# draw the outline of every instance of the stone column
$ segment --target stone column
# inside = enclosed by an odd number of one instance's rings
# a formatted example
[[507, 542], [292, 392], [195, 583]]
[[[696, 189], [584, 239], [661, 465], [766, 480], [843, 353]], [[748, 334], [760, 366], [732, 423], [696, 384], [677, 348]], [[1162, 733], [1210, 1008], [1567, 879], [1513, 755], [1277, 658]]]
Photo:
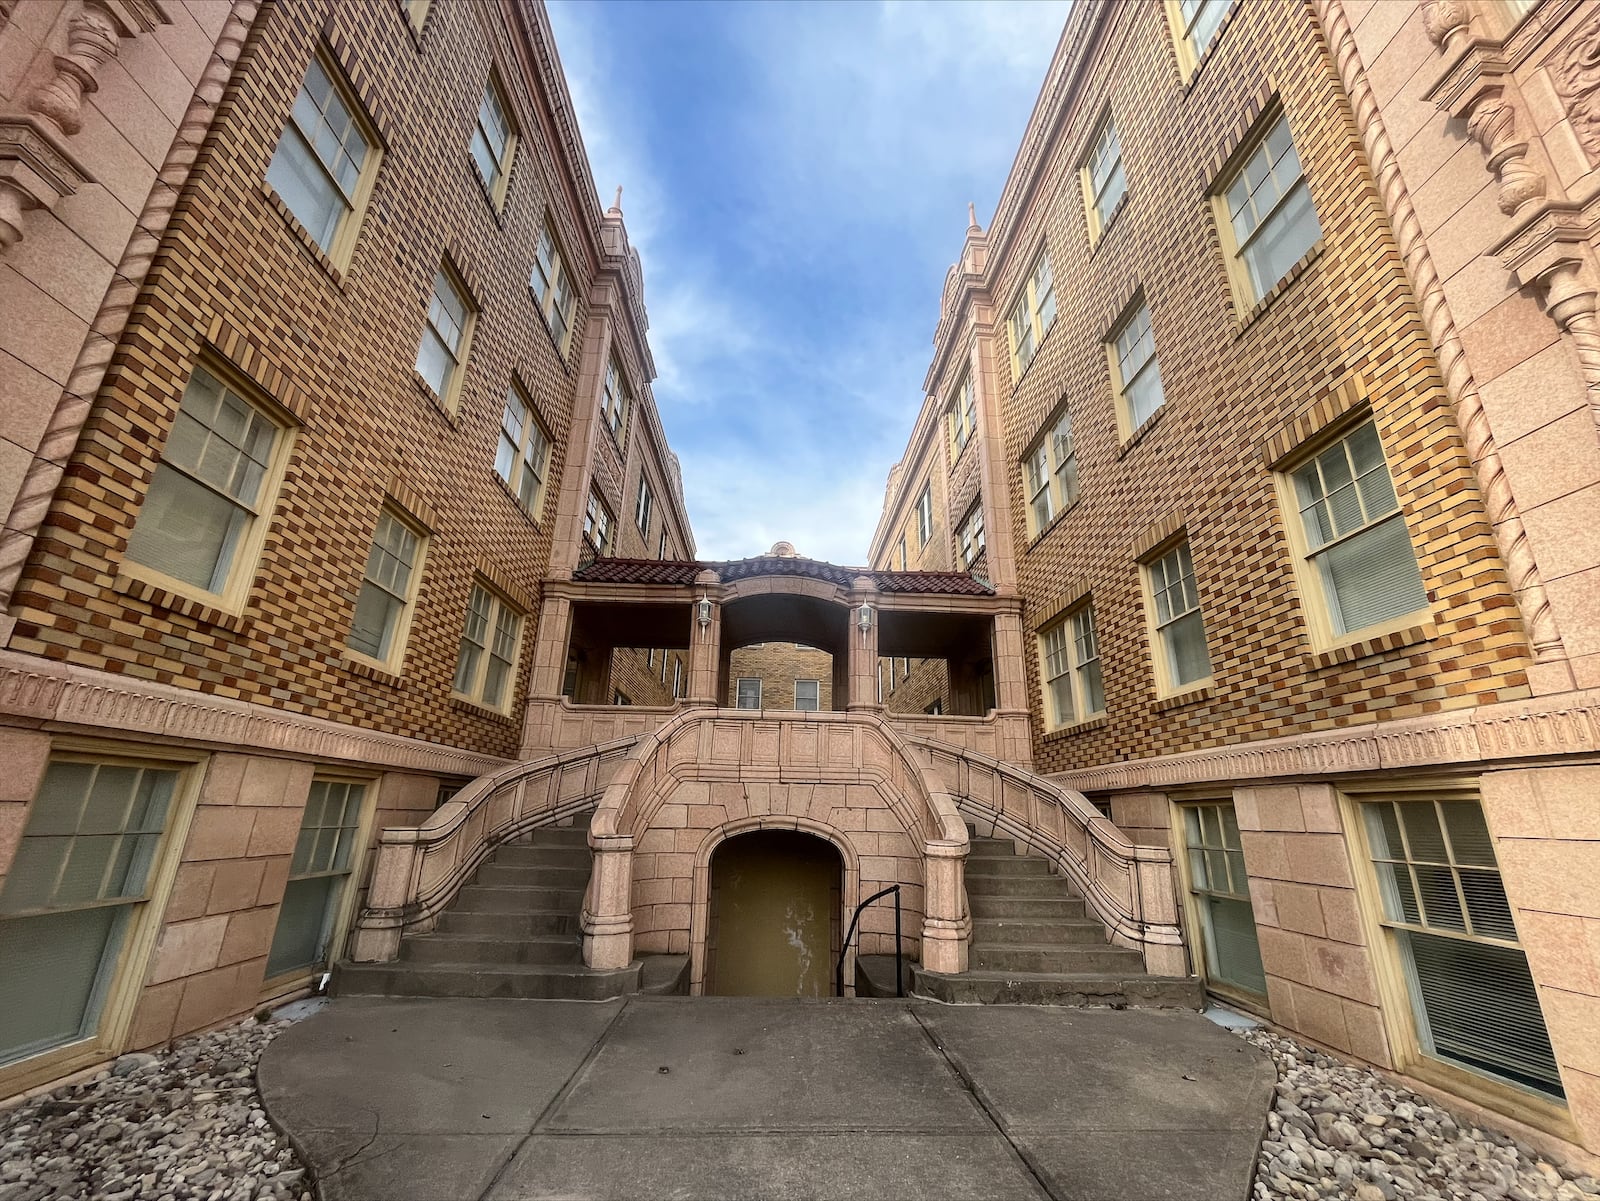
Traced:
[[[721, 610], [720, 581], [716, 573], [708, 569], [696, 575], [695, 596], [691, 606], [690, 645], [688, 660], [688, 676], [684, 704], [694, 708], [717, 707], [720, 703], [719, 681], [721, 664]], [[701, 599], [710, 601], [710, 620], [702, 626], [699, 612]]]
[[624, 969], [632, 960], [631, 872], [633, 837], [625, 834], [596, 834], [591, 831], [589, 840], [593, 853], [593, 866], [581, 917], [584, 962], [591, 968], [605, 970]]
[[519, 757], [526, 759], [541, 751], [555, 746], [572, 615], [572, 602], [567, 598], [546, 593], [541, 603], [536, 630], [528, 696], [524, 713], [523, 730]]
[[966, 844], [935, 841], [924, 845], [924, 923], [922, 932], [921, 963], [926, 970], [944, 973], [960, 973], [967, 971], [971, 921], [967, 908], [964, 881], [964, 863], [968, 848]]
[[377, 848], [373, 870], [365, 905], [361, 911], [351, 943], [351, 959], [357, 962], [389, 962], [396, 959], [403, 931], [405, 910], [413, 899], [412, 893], [419, 853], [414, 830], [385, 831]]
[[[847, 710], [852, 711], [868, 710], [876, 712], [882, 709], [876, 692], [879, 636], [881, 613], [877, 605], [878, 595], [875, 583], [869, 577], [860, 576], [855, 579], [850, 599], [848, 639], [849, 681]], [[869, 615], [869, 624], [863, 629], [862, 618], [864, 609]]]
[[1025, 639], [1019, 612], [1001, 612], [994, 617], [994, 672], [996, 709], [1003, 711], [1028, 711], [1028, 704], [1026, 677], [1024, 669]]

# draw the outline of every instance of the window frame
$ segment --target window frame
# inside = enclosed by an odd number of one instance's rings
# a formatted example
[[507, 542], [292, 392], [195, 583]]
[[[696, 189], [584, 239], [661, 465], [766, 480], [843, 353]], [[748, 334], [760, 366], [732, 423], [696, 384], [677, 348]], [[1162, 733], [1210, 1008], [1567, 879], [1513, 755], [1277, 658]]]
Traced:
[[[1120, 441], [1125, 445], [1163, 412], [1166, 406], [1165, 385], [1160, 373], [1159, 352], [1155, 337], [1153, 315], [1145, 293], [1141, 290], [1109, 332], [1104, 343], [1109, 367], [1109, 375]], [[1120, 341], [1139, 321], [1143, 317], [1150, 341], [1150, 353], [1139, 365], [1131, 378], [1124, 378]], [[1128, 389], [1151, 371], [1161, 399], [1142, 420], [1137, 420], [1133, 405], [1128, 396]], [[1142, 337], [1135, 341], [1134, 347], [1143, 341]]]
[[981, 497], [972, 504], [957, 530], [957, 553], [963, 569], [970, 569], [986, 548], [986, 533], [982, 501]]
[[[132, 558], [129, 553], [138, 523], [147, 506], [156, 475], [167, 462], [166, 454], [177, 419], [177, 412], [158, 453], [150, 481], [139, 501], [118, 568], [119, 576], [130, 578], [190, 599], [233, 616], [242, 616], [257, 575], [270, 526], [281, 496], [291, 453], [301, 425], [277, 402], [226, 361], [204, 355], [194, 361], [183, 391], [185, 398], [197, 372], [203, 370], [278, 429], [247, 529], [239, 538], [221, 590], [207, 590]], [[170, 469], [237, 504], [233, 499], [197, 479], [190, 471], [171, 465]]]
[[654, 509], [654, 495], [645, 472], [641, 470], [638, 483], [635, 512], [636, 526], [645, 538], [647, 546]]
[[[1070, 406], [1063, 404], [1053, 412], [1020, 460], [1021, 480], [1025, 520], [1030, 543], [1038, 541], [1081, 499], [1083, 491], [1076, 453], [1076, 442]], [[1051, 510], [1048, 517], [1040, 520], [1035, 505], [1040, 496], [1046, 496]], [[1045, 467], [1042, 482], [1035, 479], [1042, 451]], [[1063, 439], [1067, 445], [1067, 452], [1063, 457], [1060, 453]], [[1064, 481], [1063, 476], [1070, 476], [1070, 489]]]
[[614, 353], [609, 357], [601, 394], [601, 419], [619, 449], [625, 448], [634, 398], [624, 370]]
[[[470, 583], [467, 602], [462, 611], [462, 625], [457, 647], [458, 653], [451, 680], [450, 695], [477, 708], [507, 716], [513, 711], [517, 694], [521, 651], [526, 638], [528, 614], [480, 575], [474, 575]], [[488, 664], [493, 655], [494, 642], [502, 612], [508, 612], [515, 616], [517, 625], [507, 672], [505, 694], [499, 705], [489, 703], [483, 696], [488, 674]], [[466, 691], [457, 687], [456, 680], [460, 673], [461, 643], [470, 640], [466, 630], [472, 611], [472, 592], [481, 589], [492, 603], [484, 633], [487, 641], [477, 645], [480, 652], [470, 688]]]
[[[1237, 811], [1232, 793], [1222, 795], [1183, 795], [1172, 798], [1169, 825], [1171, 849], [1178, 874], [1180, 900], [1187, 929], [1198, 935], [1187, 948], [1191, 971], [1200, 979], [1206, 991], [1220, 996], [1232, 1004], [1264, 1017], [1270, 1016], [1270, 1002], [1267, 992], [1259, 993], [1213, 974], [1208, 961], [1205, 931], [1210, 928], [1201, 914], [1198, 893], [1214, 895], [1249, 904], [1254, 922], [1254, 901], [1249, 889], [1249, 865], [1242, 848], [1228, 850], [1238, 854], [1246, 872], [1246, 892], [1242, 894], [1197, 886], [1193, 875], [1187, 826], [1187, 810], [1228, 807], [1235, 810], [1235, 825], [1237, 829]], [[1255, 923], [1257, 949], [1260, 954], [1259, 923]]]
[[[575, 328], [578, 308], [576, 283], [555, 227], [553, 216], [547, 211], [541, 226], [534, 265], [529, 280], [530, 293], [561, 359], [564, 363], [569, 352]], [[556, 299], [564, 287], [569, 304], [561, 315], [563, 331], [559, 335], [554, 314], [557, 310]], [[551, 270], [547, 273], [542, 270], [540, 255], [548, 245]], [[543, 275], [545, 282], [542, 290], [534, 284]]]
[[919, 536], [919, 553], [927, 548], [933, 537], [933, 509], [930, 480], [925, 482], [924, 488], [919, 495], [916, 504], [917, 531]]
[[658, 560], [666, 560], [669, 547], [669, 538], [666, 521], [663, 520], [658, 547], [658, 552], [657, 556]]
[[[1108, 108], [1095, 129], [1095, 134], [1079, 167], [1079, 179], [1085, 205], [1086, 221], [1090, 246], [1095, 246], [1113, 222], [1121, 207], [1129, 187], [1119, 131], [1112, 111]], [[1097, 190], [1094, 181], [1094, 169], [1102, 147], [1108, 140], [1115, 145], [1115, 160], [1107, 175], [1105, 185]], [[1112, 178], [1119, 174], [1122, 181], [1121, 189], [1109, 204], [1102, 208], [1102, 200], [1109, 192]]]
[[1191, 80], [1223, 32], [1232, 11], [1234, 0], [1203, 0], [1202, 9], [1209, 3], [1221, 4], [1221, 13], [1211, 35], [1203, 48], [1196, 45], [1190, 33], [1194, 25], [1183, 13], [1180, 0], [1166, 0], [1165, 8], [1182, 82], [1186, 84]]
[[[520, 128], [512, 109], [508, 93], [500, 81], [498, 71], [491, 65], [485, 81], [484, 91], [468, 142], [468, 156], [474, 172], [496, 212], [503, 211], [520, 139]], [[472, 148], [474, 139], [485, 132], [482, 119], [485, 104], [491, 99], [495, 99], [506, 127], [505, 149], [496, 163], [496, 174], [493, 180], [485, 179]], [[485, 144], [492, 150], [492, 146], [484, 133]]]
[[[508, 387], [496, 443], [495, 475], [505, 486], [519, 507], [536, 523], [540, 521], [547, 494], [553, 451], [553, 438], [526, 390], [514, 377]], [[513, 453], [510, 478], [500, 472], [499, 465], [501, 450], [510, 443], [505, 424], [506, 414], [514, 397], [523, 408], [525, 415]], [[531, 436], [536, 430], [543, 442], [542, 469], [536, 473], [539, 482], [536, 492], [529, 502], [524, 503], [521, 493], [524, 476], [529, 468], [526, 457]]]
[[[820, 712], [820, 679], [801, 679], [797, 678], [794, 683], [794, 710], [798, 712]], [[812, 703], [808, 706], [802, 704], [800, 688], [802, 684], [809, 684], [814, 691], [814, 695], [810, 699]]]
[[386, 514], [417, 538], [415, 557], [401, 610], [393, 630], [388, 654], [382, 658], [369, 655], [349, 645], [349, 639], [354, 633], [354, 614], [368, 579], [364, 563], [353, 606], [350, 631], [343, 649], [345, 656], [397, 675], [401, 671], [404, 661], [430, 544], [430, 532], [391, 498], [384, 498], [369, 544], [369, 563], [377, 534], [377, 526]]
[[[1035, 637], [1045, 732], [1050, 733], [1069, 730], [1106, 716], [1108, 711], [1105, 695], [1103, 658], [1100, 652], [1100, 636], [1091, 598], [1087, 597], [1054, 617], [1036, 630]], [[1054, 681], [1063, 677], [1067, 679], [1073, 710], [1072, 718], [1062, 721], [1056, 712], [1051, 687]], [[1100, 702], [1097, 708], [1089, 709], [1084, 674], [1091, 664], [1100, 670]], [[1089, 634], [1096, 651], [1092, 657], [1081, 657], [1081, 641], [1076, 621], [1086, 612], [1089, 617]], [[1050, 642], [1057, 633], [1061, 638], [1062, 672], [1052, 675]]]
[[952, 465], [956, 462], [977, 432], [977, 421], [975, 388], [970, 370], [965, 373], [947, 403], [945, 413]]
[[672, 699], [676, 701], [682, 698], [682, 688], [683, 660], [680, 655], [674, 654], [673, 659]]
[[[453, 416], [458, 412], [460, 396], [469, 363], [479, 308], [464, 280], [447, 258], [442, 258], [436, 271], [423, 312], [423, 323], [418, 345], [414, 374], [430, 395], [444, 411]], [[462, 304], [464, 315], [458, 346], [452, 351], [446, 344], [432, 318], [433, 304], [438, 295], [437, 286], [442, 278]], [[451, 366], [441, 394], [421, 372], [421, 358], [426, 341], [430, 335], [440, 342], [451, 359]]]
[[[616, 534], [616, 520], [608, 505], [591, 484], [584, 515], [583, 537], [600, 557], [607, 557], [613, 547]], [[596, 543], [592, 535], [592, 527], [603, 525], [605, 529], [605, 537], [600, 543]], [[598, 520], [595, 515], [597, 511], [604, 520]]]
[[[1031, 262], [1030, 268], [1012, 304], [1007, 310], [1005, 322], [1014, 384], [1018, 383], [1036, 357], [1045, 337], [1052, 328], [1060, 312], [1048, 244], [1044, 244]], [[1038, 288], [1041, 274], [1048, 274], [1050, 281], [1048, 295], [1050, 299], [1048, 320], [1042, 315]], [[1017, 333], [1018, 315], [1026, 317], [1029, 332], [1027, 357], [1023, 358], [1021, 342]]]
[[[1215, 660], [1210, 649], [1210, 631], [1205, 619], [1203, 597], [1198, 585], [1198, 569], [1194, 566], [1192, 544], [1186, 535], [1181, 534], [1163, 542], [1138, 561], [1139, 574], [1145, 612], [1147, 636], [1158, 700], [1203, 691], [1213, 686], [1215, 674]], [[1174, 681], [1168, 660], [1163, 631], [1191, 613], [1200, 615], [1203, 644], [1207, 654], [1208, 670], [1204, 676], [1180, 683]], [[1195, 607], [1163, 622], [1159, 622], [1153, 574], [1155, 566], [1181, 550], [1187, 550], [1195, 591]]]
[[[356, 243], [367, 212], [386, 147], [376, 126], [331, 48], [319, 40], [303, 68], [261, 179], [283, 205], [297, 226], [338, 271], [348, 270]], [[332, 175], [315, 148], [315, 140], [307, 136], [295, 119], [294, 108], [305, 86], [312, 62], [317, 62], [368, 145], [367, 153], [359, 169], [355, 188], [347, 193]], [[348, 203], [325, 247], [267, 177], [284, 139], [292, 134], [301, 139], [317, 168], [327, 175], [338, 193]]]
[[[749, 711], [762, 709], [763, 680], [759, 677], [736, 677], [734, 691], [734, 709]], [[755, 702], [752, 706], [744, 704], [742, 694], [745, 685], [754, 685], [754, 698]]]
[[[1282, 104], [1275, 99], [1257, 120], [1249, 135], [1232, 154], [1211, 185], [1209, 197], [1237, 313], [1241, 321], [1256, 311], [1274, 291], [1294, 274], [1294, 264], [1283, 275], [1267, 284], [1258, 295], [1245, 256], [1247, 249], [1258, 241], [1273, 219], [1283, 215], [1295, 191], [1303, 187], [1318, 234], [1296, 260], [1296, 265], [1322, 243], [1325, 234], [1293, 127]], [[1300, 172], [1296, 181], [1280, 195], [1242, 243], [1237, 239], [1228, 205], [1227, 192], [1257, 155], [1266, 148], [1268, 140], [1281, 122], [1285, 129]]]

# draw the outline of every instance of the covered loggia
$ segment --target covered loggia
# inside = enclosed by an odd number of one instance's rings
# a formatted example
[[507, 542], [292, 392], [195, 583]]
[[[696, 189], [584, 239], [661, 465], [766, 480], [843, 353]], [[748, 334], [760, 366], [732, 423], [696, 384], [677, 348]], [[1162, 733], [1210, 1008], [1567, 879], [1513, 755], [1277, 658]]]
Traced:
[[[670, 666], [674, 653], [686, 664], [694, 622], [693, 605], [686, 601], [680, 604], [576, 601], [572, 604], [571, 630], [561, 693], [575, 704], [609, 705], [617, 694], [617, 684], [626, 669], [638, 670], [640, 664], [625, 664], [622, 655], [649, 662], [650, 671], [656, 670], [654, 655], [663, 655]], [[663, 679], [664, 689], [670, 689], [672, 672], [669, 665]]]
[[[780, 672], [782, 656], [776, 648], [787, 647], [798, 652], [804, 647], [827, 656], [828, 688], [819, 690], [817, 707], [841, 711], [847, 708], [850, 612], [843, 599], [811, 593], [763, 591], [729, 600], [722, 605], [717, 695], [731, 707], [787, 709], [803, 708], [792, 695], [775, 695], [770, 680]], [[762, 680], [766, 685], [753, 705], [747, 687], [741, 699], [739, 680]], [[821, 660], [814, 652], [805, 659]]]
[[889, 713], [982, 717], [996, 706], [994, 659], [994, 618], [987, 614], [934, 609], [883, 608], [880, 619], [877, 694]]

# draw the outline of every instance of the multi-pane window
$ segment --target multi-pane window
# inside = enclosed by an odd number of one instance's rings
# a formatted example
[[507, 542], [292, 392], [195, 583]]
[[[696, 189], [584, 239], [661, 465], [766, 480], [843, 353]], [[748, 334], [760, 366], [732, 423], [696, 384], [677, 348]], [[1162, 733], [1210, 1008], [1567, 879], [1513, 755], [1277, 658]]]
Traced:
[[178, 772], [145, 766], [56, 759], [47, 767], [0, 894], [0, 1027], [0, 1066], [96, 1035], [123, 949], [149, 895], [164, 831], [177, 788]]
[[337, 955], [334, 943], [340, 913], [355, 863], [366, 785], [358, 782], [316, 779], [311, 786], [266, 967], [267, 977], [315, 969]]
[[497, 449], [495, 470], [530, 515], [537, 517], [541, 511], [551, 448], [549, 437], [527, 401], [513, 384], [507, 395]]
[[1319, 241], [1321, 231], [1286, 118], [1280, 113], [1262, 141], [1226, 185], [1222, 197], [1236, 252], [1248, 278], [1250, 304], [1261, 299]]
[[933, 510], [931, 492], [931, 484], [926, 484], [917, 501], [916, 512], [919, 540], [919, 548], [925, 548], [931, 540], [933, 529]]
[[584, 535], [598, 555], [606, 555], [610, 551], [613, 529], [613, 521], [610, 512], [597, 494], [591, 491], [585, 514]]
[[1117, 393], [1128, 436], [1136, 431], [1158, 411], [1164, 402], [1164, 394], [1153, 337], [1151, 316], [1148, 304], [1141, 300], [1137, 308], [1113, 335], [1112, 356], [1115, 367], [1113, 384]]
[[667, 558], [669, 549], [668, 540], [668, 535], [664, 521], [662, 532], [661, 530], [658, 546], [658, 558], [663, 560]]
[[740, 709], [761, 709], [762, 682], [760, 678], [737, 678], [736, 683], [736, 707]]
[[1076, 501], [1079, 491], [1075, 449], [1070, 412], [1063, 409], [1055, 423], [1030, 451], [1023, 461], [1025, 486], [1027, 491], [1030, 532], [1034, 537], [1043, 532], [1057, 516]]
[[907, 570], [908, 559], [906, 539], [903, 534], [899, 539], [897, 545], [897, 551], [898, 565], [895, 570], [903, 571]]
[[1232, 0], [1178, 0], [1178, 11], [1181, 24], [1181, 37], [1192, 59], [1197, 61], [1209, 47]]
[[795, 687], [794, 708], [798, 711], [815, 711], [819, 710], [820, 690], [820, 682], [816, 680], [796, 680]]
[[1090, 224], [1092, 234], [1097, 237], [1111, 218], [1127, 189], [1119, 138], [1114, 120], [1108, 116], [1083, 167], [1083, 180], [1092, 218]]
[[470, 315], [470, 308], [461, 290], [452, 279], [447, 269], [441, 267], [436, 274], [415, 366], [417, 372], [440, 399], [450, 400], [464, 353]]
[[1041, 632], [1041, 648], [1051, 728], [1061, 728], [1098, 715], [1105, 710], [1101, 671], [1092, 606], [1086, 605]]
[[422, 535], [386, 506], [380, 513], [356, 606], [348, 644], [350, 649], [373, 659], [393, 664], [403, 646], [407, 611], [414, 597], [423, 541]]
[[276, 452], [285, 431], [261, 411], [203, 367], [195, 367], [127, 548], [127, 558], [208, 594], [223, 594], [261, 520]]
[[614, 357], [608, 364], [602, 396], [602, 420], [620, 445], [624, 438], [631, 399], [624, 374]]
[[1187, 884], [1197, 920], [1209, 984], [1231, 985], [1252, 994], [1265, 995], [1266, 981], [1259, 947], [1240, 836], [1233, 805], [1225, 802], [1183, 806]]
[[547, 217], [540, 236], [530, 286], [542, 314], [549, 325], [558, 349], [564, 355], [567, 349], [575, 302], [573, 286], [557, 243], [551, 223]]
[[682, 697], [682, 659], [675, 655], [673, 659], [672, 697], [676, 700]]
[[317, 55], [311, 61], [265, 178], [291, 212], [322, 250], [331, 255], [345, 219], [357, 206], [359, 194], [377, 158], [372, 142], [355, 112], [355, 106], [335, 80], [333, 70]]
[[1153, 606], [1153, 615], [1157, 644], [1158, 676], [1164, 685], [1162, 691], [1171, 692], [1209, 677], [1211, 669], [1193, 564], [1186, 540], [1148, 564], [1145, 569]]
[[613, 700], [612, 702], [613, 706], [631, 706], [633, 702], [629, 696], [620, 690], [614, 690]]
[[946, 415], [954, 454], [958, 455], [976, 431], [975, 393], [972, 378], [968, 374], [947, 406]]
[[1419, 1044], [1426, 1054], [1548, 1094], [1563, 1096], [1561, 1081], [1525, 952], [1521, 947], [1482, 810], [1476, 799], [1389, 799], [1361, 805], [1383, 905], [1382, 920], [1400, 963], [1413, 1007]]
[[638, 495], [636, 503], [636, 525], [642, 533], [648, 536], [653, 510], [653, 496], [647, 479], [641, 474], [639, 482]]
[[1322, 597], [1335, 636], [1348, 634], [1427, 609], [1427, 596], [1374, 423], [1368, 421], [1291, 473], [1310, 573]]
[[503, 709], [510, 698], [510, 686], [516, 660], [522, 617], [505, 600], [480, 584], [473, 584], [460, 645], [453, 687], [456, 693], [493, 709]]
[[502, 183], [510, 165], [514, 142], [514, 128], [507, 112], [507, 105], [495, 80], [491, 77], [486, 84], [470, 143], [470, 150], [476, 169], [492, 196], [499, 198], [502, 194]]
[[959, 544], [962, 566], [970, 567], [984, 549], [985, 537], [983, 509], [981, 501], [976, 502], [959, 528]]
[[1008, 319], [1014, 368], [1013, 377], [1018, 378], [1031, 361], [1039, 343], [1053, 323], [1056, 313], [1056, 302], [1053, 284], [1053, 274], [1048, 254], [1042, 251]]

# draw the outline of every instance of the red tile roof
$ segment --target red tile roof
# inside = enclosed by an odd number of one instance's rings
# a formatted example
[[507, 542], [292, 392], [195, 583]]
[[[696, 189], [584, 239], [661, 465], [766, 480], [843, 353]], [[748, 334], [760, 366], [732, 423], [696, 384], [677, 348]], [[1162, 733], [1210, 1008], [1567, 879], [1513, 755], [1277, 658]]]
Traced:
[[575, 580], [600, 583], [691, 585], [699, 572], [710, 568], [725, 582], [765, 575], [797, 576], [824, 580], [848, 589], [859, 575], [871, 578], [882, 592], [984, 596], [994, 592], [988, 584], [964, 572], [889, 572], [842, 566], [801, 557], [760, 556], [733, 561], [689, 561], [613, 558], [597, 558], [575, 572]]

